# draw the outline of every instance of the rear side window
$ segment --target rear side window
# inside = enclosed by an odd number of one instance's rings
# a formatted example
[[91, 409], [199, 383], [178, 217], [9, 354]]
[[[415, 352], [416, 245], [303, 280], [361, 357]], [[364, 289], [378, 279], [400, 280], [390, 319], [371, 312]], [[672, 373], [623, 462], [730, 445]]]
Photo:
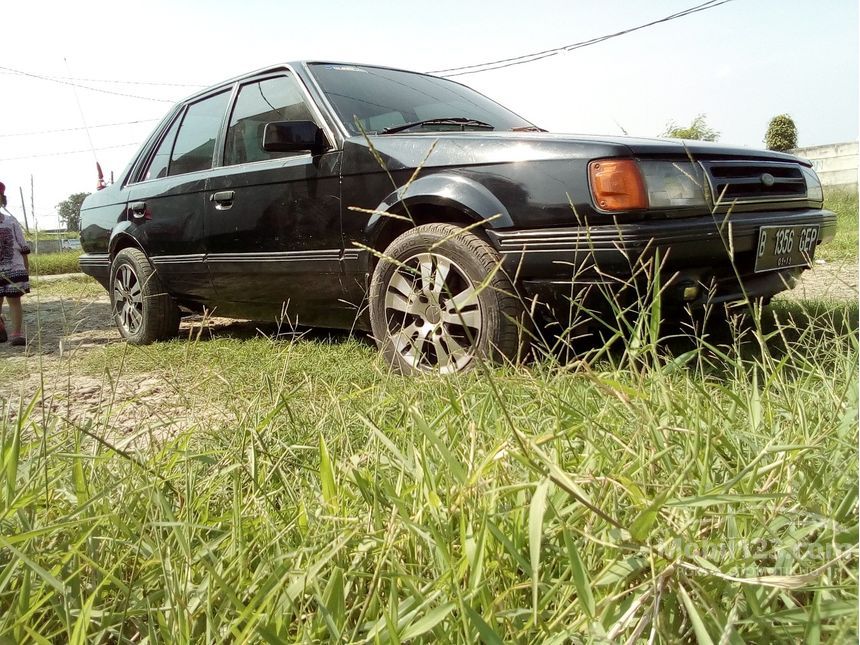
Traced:
[[224, 92], [193, 104], [187, 109], [172, 151], [168, 173], [172, 176], [211, 168], [216, 139], [226, 110], [229, 98], [229, 92]]
[[167, 175], [170, 158], [177, 132], [181, 119], [177, 117], [156, 150], [145, 174], [143, 180], [157, 179]]
[[229, 165], [259, 161], [304, 153], [266, 152], [262, 146], [263, 131], [266, 123], [278, 121], [314, 121], [311, 112], [305, 102], [297, 82], [292, 76], [284, 75], [244, 85], [241, 88], [230, 119], [225, 145], [224, 164]]

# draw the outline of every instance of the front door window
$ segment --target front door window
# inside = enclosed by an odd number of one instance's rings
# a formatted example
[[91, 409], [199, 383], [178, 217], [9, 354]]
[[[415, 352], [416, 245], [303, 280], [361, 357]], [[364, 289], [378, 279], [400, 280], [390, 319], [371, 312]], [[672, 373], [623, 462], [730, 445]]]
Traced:
[[297, 83], [292, 76], [279, 76], [242, 86], [230, 119], [225, 145], [224, 165], [230, 165], [254, 162], [305, 153], [266, 152], [262, 147], [263, 131], [266, 123], [278, 121], [314, 121], [313, 117], [303, 98]]

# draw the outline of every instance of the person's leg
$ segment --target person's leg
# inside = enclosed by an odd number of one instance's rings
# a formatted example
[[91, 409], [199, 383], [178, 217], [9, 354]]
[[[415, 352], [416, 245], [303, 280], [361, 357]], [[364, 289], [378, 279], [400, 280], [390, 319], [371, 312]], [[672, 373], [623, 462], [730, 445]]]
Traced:
[[0, 342], [5, 342], [7, 339], [7, 333], [5, 328], [5, 324], [4, 320], [2, 316], [2, 308], [4, 296], [0, 296]]
[[7, 296], [9, 306], [11, 327], [10, 332], [10, 338], [14, 339], [22, 336], [23, 313], [20, 297]]

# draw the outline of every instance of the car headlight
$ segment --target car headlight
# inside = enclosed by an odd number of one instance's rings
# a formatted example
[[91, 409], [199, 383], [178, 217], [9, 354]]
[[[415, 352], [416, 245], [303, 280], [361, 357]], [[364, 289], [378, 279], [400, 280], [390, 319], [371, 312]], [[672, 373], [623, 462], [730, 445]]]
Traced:
[[589, 180], [594, 203], [600, 211], [610, 212], [643, 209], [648, 208], [657, 209], [707, 206], [703, 171], [698, 164], [687, 161], [638, 161], [631, 159], [601, 159], [589, 162]]
[[802, 166], [801, 171], [806, 182], [807, 197], [810, 201], [823, 202], [823, 190], [820, 180], [814, 170], [808, 167]]
[[688, 161], [680, 162], [656, 161], [640, 161], [639, 163], [644, 179], [650, 208], [665, 208], [705, 206], [706, 202], [703, 171], [699, 165]]

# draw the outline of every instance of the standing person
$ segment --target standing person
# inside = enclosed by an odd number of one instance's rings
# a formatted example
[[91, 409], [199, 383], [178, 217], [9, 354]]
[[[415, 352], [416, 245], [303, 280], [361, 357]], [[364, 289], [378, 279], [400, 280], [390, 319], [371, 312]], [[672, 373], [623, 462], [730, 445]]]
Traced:
[[[8, 336], [10, 344], [20, 346], [26, 345], [26, 340], [22, 333], [23, 316], [21, 296], [29, 292], [28, 256], [31, 251], [24, 237], [22, 228], [18, 222], [8, 211], [4, 212], [6, 205], [5, 186], [0, 182], [0, 311], [2, 311], [3, 298], [8, 299], [12, 329]], [[0, 318], [0, 342], [7, 341], [7, 332], [1, 315]]]

